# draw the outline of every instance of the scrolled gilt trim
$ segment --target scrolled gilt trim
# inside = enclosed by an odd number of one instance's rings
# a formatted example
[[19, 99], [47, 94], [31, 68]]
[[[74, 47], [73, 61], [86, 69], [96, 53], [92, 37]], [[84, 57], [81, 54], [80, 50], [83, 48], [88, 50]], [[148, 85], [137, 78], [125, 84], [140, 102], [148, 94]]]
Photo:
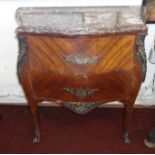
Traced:
[[142, 67], [143, 81], [144, 83], [145, 79], [147, 70], [147, 59], [145, 51], [144, 44], [146, 33], [142, 34], [139, 34], [138, 38], [137, 39], [137, 56], [140, 62]]
[[97, 56], [90, 56], [82, 54], [73, 54], [71, 55], [65, 56], [65, 60], [71, 63], [71, 64], [78, 65], [86, 65], [95, 64], [97, 62], [98, 58]]
[[21, 34], [18, 35], [19, 47], [18, 59], [17, 68], [17, 72], [19, 81], [21, 84], [22, 74], [23, 65], [26, 61], [26, 50], [27, 46], [25, 37]]
[[97, 107], [97, 104], [95, 102], [87, 103], [79, 102], [77, 102], [73, 104], [69, 103], [64, 103], [64, 107], [65, 107], [69, 109], [78, 114], [85, 114]]
[[88, 88], [84, 88], [80, 87], [81, 88], [64, 88], [64, 90], [72, 94], [73, 95], [74, 95], [80, 99], [86, 98], [87, 97], [94, 93], [95, 92], [100, 90], [98, 88], [92, 89]]

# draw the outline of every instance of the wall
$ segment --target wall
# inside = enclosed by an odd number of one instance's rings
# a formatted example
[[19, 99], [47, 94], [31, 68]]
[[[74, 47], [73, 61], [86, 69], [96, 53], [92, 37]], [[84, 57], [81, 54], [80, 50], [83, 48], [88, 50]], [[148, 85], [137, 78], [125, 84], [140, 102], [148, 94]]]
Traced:
[[[87, 1], [77, 0], [51, 0], [53, 1], [47, 0], [24, 0], [26, 1], [18, 0], [1, 0], [0, 3], [0, 22], [1, 20], [0, 29], [0, 103], [24, 103], [27, 101], [26, 100], [17, 79], [16, 73], [16, 69], [18, 50], [18, 44], [16, 38], [15, 30], [17, 26], [15, 19], [15, 11], [18, 7], [35, 6], [90, 6], [113, 5], [141, 5], [141, 0], [107, 0], [91, 0]], [[145, 83], [143, 85], [138, 98], [137, 103], [144, 103], [145, 105], [149, 105], [153, 103], [151, 99], [149, 101], [145, 94], [151, 96], [149, 99], [151, 98], [152, 99], [152, 94], [151, 89], [147, 89], [151, 82], [154, 73], [155, 71], [154, 67], [155, 68], [152, 64], [148, 63], [148, 71]], [[153, 25], [149, 25], [149, 36], [147, 36], [146, 41], [146, 48], [147, 56], [149, 55], [149, 51], [153, 44], [153, 39], [155, 35], [155, 26]]]

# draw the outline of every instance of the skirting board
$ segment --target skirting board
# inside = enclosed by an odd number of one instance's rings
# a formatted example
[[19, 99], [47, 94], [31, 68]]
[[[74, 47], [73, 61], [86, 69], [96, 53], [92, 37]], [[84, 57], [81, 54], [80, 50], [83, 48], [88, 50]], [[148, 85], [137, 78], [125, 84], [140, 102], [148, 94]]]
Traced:
[[[124, 108], [124, 105], [122, 103], [118, 102], [112, 102], [108, 103], [105, 103], [98, 106], [98, 108]], [[61, 107], [61, 106], [55, 103], [44, 102], [44, 103], [39, 104], [39, 106], [43, 106], [48, 107], [46, 106], [53, 107]], [[134, 108], [151, 108], [155, 109], [155, 105], [147, 106], [144, 104], [142, 104], [138, 103], [140, 104], [136, 104], [135, 103]], [[18, 106], [16, 105], [23, 106], [28, 106], [28, 104], [26, 103], [0, 103], [0, 105], [5, 105]]]

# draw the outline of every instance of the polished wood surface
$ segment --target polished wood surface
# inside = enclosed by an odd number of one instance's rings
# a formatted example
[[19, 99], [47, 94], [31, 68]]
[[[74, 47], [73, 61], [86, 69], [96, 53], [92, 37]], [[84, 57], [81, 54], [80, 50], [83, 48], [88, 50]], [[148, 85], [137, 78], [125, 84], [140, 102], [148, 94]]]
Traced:
[[[120, 70], [131, 70], [133, 66], [133, 54], [135, 39], [135, 35], [127, 35], [125, 36], [119, 35], [103, 37], [102, 36], [98, 37], [90, 37], [86, 36], [80, 37], [70, 37], [66, 38], [62, 37], [56, 37], [36, 36], [27, 36], [29, 47], [29, 51], [30, 70], [34, 70], [38, 68], [34, 67], [37, 65], [40, 71], [40, 67], [46, 70], [53, 72], [58, 72], [63, 75], [75, 75], [79, 73], [83, 72], [87, 74], [100, 74]], [[83, 54], [89, 56], [97, 56], [98, 59], [97, 63], [90, 65], [83, 65], [81, 66], [77, 65], [73, 65], [65, 60], [65, 57], [72, 54]]]
[[[134, 74], [133, 69], [134, 64], [133, 55], [135, 39], [135, 35], [131, 35], [121, 36], [123, 35], [93, 37], [85, 36], [63, 38], [65, 37], [55, 37], [39, 36], [31, 35], [26, 37], [29, 45], [28, 53], [29, 57], [29, 61], [28, 63], [30, 80], [32, 84], [34, 98], [58, 99], [71, 102], [82, 101], [89, 102], [107, 100], [114, 100], [123, 99], [128, 93], [132, 88], [132, 84], [127, 81], [133, 81]], [[93, 64], [83, 65], [72, 64], [65, 59], [66, 56], [75, 55], [79, 55], [79, 54], [98, 58], [97, 62]], [[74, 95], [69, 93], [64, 90], [64, 88], [82, 88], [99, 89], [91, 95], [85, 98], [80, 99]], [[111, 81], [109, 84], [109, 80]], [[118, 81], [122, 81], [121, 83]]]

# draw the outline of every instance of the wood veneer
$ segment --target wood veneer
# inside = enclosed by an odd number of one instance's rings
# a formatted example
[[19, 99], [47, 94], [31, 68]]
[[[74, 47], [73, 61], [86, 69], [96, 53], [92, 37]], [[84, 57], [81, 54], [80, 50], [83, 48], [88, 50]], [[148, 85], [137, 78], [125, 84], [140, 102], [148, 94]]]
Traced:
[[[130, 88], [131, 84], [127, 81], [132, 81], [133, 73], [133, 55], [135, 35], [125, 36], [117, 35], [112, 37], [94, 37], [92, 38], [87, 36], [85, 37], [64, 38], [60, 37], [32, 36], [28, 36], [27, 38], [29, 46], [28, 54], [29, 56], [29, 74], [33, 89], [34, 89], [34, 97], [38, 98], [59, 99], [70, 102], [81, 101], [94, 101], [112, 99], [122, 99], [123, 94], [127, 96], [126, 87]], [[98, 57], [97, 63], [90, 65], [74, 65], [66, 61], [65, 57], [72, 54], [83, 54]], [[97, 88], [100, 90], [95, 92], [91, 95], [83, 99], [79, 99], [79, 98], [65, 91], [64, 88], [69, 88], [88, 87], [93, 89]], [[118, 84], [117, 80], [118, 81], [122, 81], [122, 83]], [[111, 43], [108, 47], [109, 40]], [[111, 84], [107, 81], [111, 80]], [[108, 79], [110, 74], [111, 79]]]

